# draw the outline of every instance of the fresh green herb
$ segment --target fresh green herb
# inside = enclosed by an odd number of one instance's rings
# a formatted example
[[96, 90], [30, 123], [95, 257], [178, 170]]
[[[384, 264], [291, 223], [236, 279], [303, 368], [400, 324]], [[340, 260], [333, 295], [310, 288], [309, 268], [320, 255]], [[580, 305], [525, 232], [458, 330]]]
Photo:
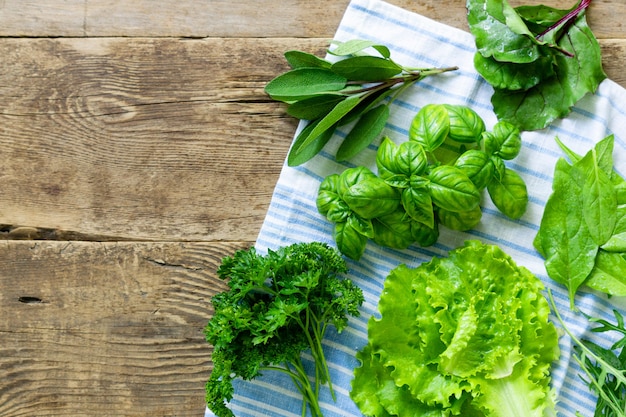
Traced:
[[414, 269], [401, 265], [391, 271], [385, 282], [378, 306], [380, 318], [371, 318], [368, 324], [368, 345], [356, 354], [362, 365], [356, 368], [350, 395], [365, 416], [446, 416], [450, 415], [502, 417], [540, 417], [554, 415], [554, 394], [549, 385], [551, 364], [559, 357], [558, 338], [554, 325], [548, 321], [550, 306], [541, 293], [544, 284], [529, 271], [518, 265], [498, 247], [468, 240], [465, 245], [450, 252], [448, 258], [434, 258]]
[[[287, 161], [290, 166], [297, 166], [309, 160], [321, 151], [339, 126], [356, 122], [337, 150], [336, 157], [338, 161], [348, 160], [372, 143], [382, 132], [389, 117], [389, 107], [393, 100], [407, 88], [428, 76], [456, 70], [456, 67], [444, 68], [412, 68], [400, 65], [391, 59], [389, 49], [385, 46], [369, 41], [356, 39], [345, 42], [333, 42], [334, 48], [327, 50], [330, 55], [340, 59], [335, 63], [301, 51], [288, 51], [285, 56], [292, 69], [271, 80], [266, 86], [265, 91], [271, 98], [288, 104], [287, 113], [296, 118], [310, 122], [295, 139], [288, 156]], [[375, 55], [368, 54], [368, 50], [374, 51]]]
[[506, 0], [467, 0], [468, 23], [477, 47], [474, 62], [475, 68], [495, 89], [491, 100], [498, 119], [510, 122], [524, 131], [542, 129], [558, 118], [564, 117], [571, 111], [571, 107], [586, 94], [595, 91], [602, 80], [606, 78], [602, 65], [600, 46], [586, 22], [585, 11], [592, 0], [581, 0], [571, 10], [560, 10], [543, 5], [512, 8]]
[[[225, 257], [217, 271], [219, 277], [227, 281], [230, 289], [213, 297], [212, 302], [214, 313], [205, 330], [207, 341], [213, 345], [212, 359], [214, 367], [206, 387], [208, 407], [219, 417], [234, 416], [225, 403], [231, 400], [234, 392], [232, 381], [238, 377], [248, 380], [260, 376], [262, 372], [272, 370], [288, 374], [303, 397], [302, 416], [306, 415], [307, 406], [314, 417], [322, 416], [318, 401], [321, 385], [327, 384], [334, 399], [334, 393], [321, 341], [330, 325], [340, 332], [348, 325], [348, 315], [359, 316], [359, 307], [364, 301], [362, 291], [349, 280], [340, 278], [347, 270], [346, 264], [337, 251], [323, 243], [313, 242], [296, 244], [271, 251], [264, 257], [257, 254], [254, 248], [238, 251], [231, 257]], [[315, 364], [314, 381], [312, 384], [304, 368], [300, 354], [309, 348]]]
[[430, 246], [438, 240], [440, 224], [454, 230], [468, 230], [476, 226], [481, 218], [481, 190], [486, 188], [492, 201], [503, 214], [514, 219], [521, 217], [526, 210], [528, 195], [525, 183], [519, 174], [506, 166], [504, 161], [515, 158], [521, 150], [521, 135], [517, 128], [506, 122], [498, 122], [491, 131], [486, 131], [484, 122], [479, 115], [468, 107], [457, 105], [432, 104], [423, 107], [414, 117], [409, 132], [409, 140], [398, 145], [388, 138], [384, 138], [377, 152], [376, 160], [378, 176], [366, 167], [348, 168], [340, 174], [333, 174], [325, 178], [318, 191], [317, 205], [319, 212], [335, 224], [334, 237], [340, 252], [357, 261], [363, 254], [368, 238], [383, 246], [403, 249], [416, 242], [422, 246]]
[[563, 157], [558, 160], [555, 168], [552, 193], [546, 204], [538, 233], [534, 241], [534, 246], [545, 259], [546, 270], [550, 278], [568, 287], [571, 309], [575, 308], [574, 297], [579, 288], [584, 285], [599, 291], [612, 295], [626, 295], [626, 181], [613, 170], [613, 151], [614, 139], [611, 135], [599, 142], [584, 156], [577, 155], [557, 139], [558, 143], [571, 160], [571, 165]]
[[597, 333], [616, 332], [622, 337], [609, 348], [605, 348], [587, 339], [580, 340], [569, 330], [556, 307], [552, 294], [549, 295], [555, 315], [563, 328], [572, 340], [576, 354], [575, 359], [585, 374], [581, 376], [592, 392], [596, 393], [598, 397], [594, 416], [613, 417], [623, 417], [626, 413], [626, 349], [626, 329], [624, 325], [624, 318], [619, 311], [614, 310], [615, 323], [602, 319], [587, 316], [589, 320], [600, 325], [590, 330]]

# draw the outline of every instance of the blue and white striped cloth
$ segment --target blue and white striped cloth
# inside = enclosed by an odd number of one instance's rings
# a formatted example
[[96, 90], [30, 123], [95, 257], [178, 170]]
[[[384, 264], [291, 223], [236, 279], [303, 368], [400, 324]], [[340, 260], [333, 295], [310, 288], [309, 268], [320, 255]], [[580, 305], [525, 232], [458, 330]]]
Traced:
[[[362, 416], [349, 395], [353, 371], [358, 364], [354, 354], [367, 343], [367, 322], [370, 317], [377, 314], [377, 304], [384, 280], [390, 270], [402, 263], [415, 267], [435, 256], [443, 256], [469, 239], [478, 239], [486, 243], [498, 245], [520, 265], [524, 266], [540, 277], [553, 292], [560, 311], [567, 323], [575, 332], [607, 346], [612, 342], [606, 336], [589, 333], [587, 322], [570, 314], [567, 293], [547, 277], [542, 259], [532, 245], [551, 188], [555, 163], [563, 155], [555, 141], [556, 135], [575, 152], [583, 153], [609, 134], [615, 134], [615, 167], [621, 176], [626, 176], [626, 91], [611, 80], [604, 80], [595, 95], [588, 95], [577, 104], [570, 116], [541, 131], [523, 133], [523, 147], [519, 156], [509, 165], [524, 176], [531, 199], [526, 213], [518, 222], [503, 217], [486, 197], [481, 224], [474, 230], [464, 233], [442, 229], [439, 241], [431, 248], [412, 247], [407, 250], [386, 249], [370, 242], [360, 262], [349, 262], [350, 276], [364, 291], [366, 300], [361, 317], [351, 320], [349, 328], [339, 335], [330, 328], [325, 346], [338, 401], [334, 403], [324, 392], [321, 405], [326, 417]], [[393, 102], [385, 134], [398, 143], [406, 140], [411, 119], [422, 106], [431, 103], [450, 103], [470, 106], [481, 115], [489, 129], [497, 122], [490, 103], [491, 87], [482, 80], [473, 68], [474, 40], [470, 33], [442, 24], [378, 0], [352, 0], [337, 30], [335, 39], [345, 41], [356, 38], [373, 40], [390, 47], [393, 59], [408, 67], [436, 67], [459, 66], [459, 71], [426, 78]], [[356, 165], [365, 165], [375, 170], [375, 155], [378, 141], [348, 163], [336, 163], [332, 157], [340, 141], [335, 137], [322, 153], [304, 165], [292, 168], [285, 165], [276, 186], [267, 215], [255, 245], [260, 252], [303, 241], [321, 241], [334, 245], [332, 237], [333, 225], [318, 213], [315, 202], [320, 182], [328, 175]], [[254, 382], [238, 381], [231, 407], [237, 416], [301, 416], [301, 398], [288, 378], [282, 375], [268, 373]], [[577, 410], [584, 416], [592, 416], [596, 400], [578, 376], [579, 368], [571, 354], [571, 341], [565, 336], [560, 339], [561, 359], [553, 368], [553, 387], [558, 394], [557, 408], [560, 416], [574, 416]], [[582, 311], [612, 320], [612, 309], [618, 307], [625, 314], [625, 300], [584, 293], [576, 300]], [[206, 417], [213, 415], [207, 410]]]

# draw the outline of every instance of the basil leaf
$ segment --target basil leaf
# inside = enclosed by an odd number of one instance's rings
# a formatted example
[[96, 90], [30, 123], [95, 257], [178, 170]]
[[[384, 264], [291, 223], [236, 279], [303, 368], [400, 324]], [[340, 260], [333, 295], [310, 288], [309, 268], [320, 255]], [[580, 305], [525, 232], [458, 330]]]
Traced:
[[307, 98], [294, 102], [287, 107], [287, 114], [288, 114], [299, 119], [310, 120], [314, 120], [322, 117], [330, 111], [341, 101], [345, 99], [345, 96], [334, 94], [325, 94]]
[[[292, 167], [300, 165], [311, 159], [320, 152], [322, 148], [326, 145], [333, 135], [334, 131], [334, 128], [328, 129], [321, 134], [317, 136], [314, 140], [308, 141], [311, 132], [316, 128], [320, 121], [319, 119], [308, 124], [296, 137], [292, 145], [287, 158], [287, 164]], [[304, 146], [305, 141], [309, 142], [305, 145]]]
[[624, 232], [617, 233], [611, 236], [611, 237], [605, 244], [601, 246], [601, 250], [602, 249], [608, 252], [613, 252], [626, 253], [626, 231], [622, 231]]
[[477, 189], [468, 177], [459, 169], [452, 166], [443, 165], [434, 168], [427, 177], [430, 181], [429, 188], [433, 203], [439, 207], [451, 211], [459, 211], [457, 212], [472, 210], [480, 204], [480, 195]]
[[396, 210], [400, 202], [400, 196], [396, 189], [387, 184], [381, 179], [377, 177], [372, 177], [360, 181], [352, 186], [342, 194], [343, 199], [354, 212], [365, 219], [370, 219], [384, 215]]
[[486, 187], [491, 199], [498, 209], [505, 215], [513, 219], [517, 219], [521, 217], [526, 210], [528, 199], [527, 187], [524, 181], [518, 173], [506, 167], [503, 175], [501, 179], [493, 178]]
[[373, 239], [378, 245], [399, 249], [404, 249], [410, 246], [414, 241], [411, 224], [405, 220], [405, 213], [400, 209], [375, 219], [372, 222], [374, 229], [374, 235]]
[[414, 117], [410, 126], [409, 133], [409, 140], [414, 141], [422, 145], [427, 152], [432, 152], [440, 146], [446, 139], [450, 130], [450, 119], [448, 111], [444, 105], [436, 104], [428, 104], [421, 108]]
[[520, 152], [522, 145], [521, 135], [519, 129], [515, 126], [509, 123], [503, 121], [499, 121], [494, 126], [491, 132], [485, 132], [483, 136], [485, 151], [489, 154], [495, 155], [505, 160], [510, 160], [515, 158]]
[[349, 80], [369, 82], [382, 81], [394, 77], [402, 72], [402, 67], [390, 60], [373, 56], [355, 56], [338, 61], [331, 66], [331, 70], [335, 73]]
[[320, 185], [316, 202], [317, 210], [330, 221], [337, 223], [340, 222], [345, 222], [351, 213], [349, 206], [343, 200], [339, 194], [339, 184], [340, 178], [338, 174], [331, 174], [324, 179]]
[[376, 50], [385, 58], [390, 58], [390, 53], [389, 48], [371, 41], [358, 39], [354, 39], [344, 42], [334, 42], [337, 46], [333, 49], [329, 49], [328, 52], [333, 55], [340, 56], [344, 56], [353, 55], [358, 53], [370, 47], [374, 48]]
[[337, 151], [336, 156], [336, 161], [344, 161], [353, 157], [358, 153], [369, 146], [382, 132], [386, 124], [390, 114], [388, 105], [380, 105], [368, 111], [362, 115], [355, 125], [344, 139]]
[[273, 99], [281, 101], [290, 102], [329, 92], [342, 90], [346, 86], [347, 82], [346, 78], [333, 72], [328, 69], [318, 68], [297, 68], [282, 74], [270, 81], [265, 87], [265, 92]]
[[422, 223], [413, 221], [411, 224], [411, 231], [413, 238], [419, 245], [423, 247], [427, 247], [435, 244], [438, 239], [439, 235], [438, 223], [436, 221], [433, 228], [428, 227]]
[[438, 210], [438, 218], [441, 224], [453, 230], [462, 231], [466, 231], [472, 229], [480, 222], [482, 215], [482, 211], [479, 206], [474, 209], [469, 211], [458, 212], [454, 212], [442, 209]]
[[368, 179], [377, 178], [375, 174], [368, 168], [364, 166], [356, 166], [358, 167], [349, 168], [345, 170], [340, 174], [338, 183], [337, 184], [339, 195], [343, 197], [344, 194], [354, 185], [360, 182]]
[[287, 61], [293, 69], [300, 68], [323, 68], [328, 69], [331, 67], [331, 63], [312, 54], [301, 51], [293, 50], [291, 51], [287, 51], [284, 55]]
[[396, 155], [399, 147], [388, 137], [384, 137], [377, 151], [376, 158], [376, 163], [379, 176], [384, 179], [391, 177], [399, 173], [399, 171], [396, 165]]
[[626, 260], [623, 254], [606, 252], [601, 250], [597, 255], [594, 267], [584, 284], [596, 290], [615, 296], [626, 296]]
[[368, 238], [360, 233], [346, 222], [341, 223], [336, 223], [333, 236], [338, 249], [342, 254], [353, 260], [359, 260], [363, 254], [365, 250]]
[[507, 19], [502, 8], [507, 4], [504, 0], [467, 0], [466, 5], [468, 13], [468, 23], [471, 32], [474, 36], [478, 52], [485, 57], [492, 57], [499, 61], [519, 63], [526, 63], [534, 61], [541, 56], [538, 45], [528, 36], [516, 33], [506, 23]]
[[374, 231], [371, 219], [364, 219], [357, 215], [352, 215], [347, 218], [347, 222], [346, 226], [350, 227], [354, 230], [360, 234], [369, 238], [374, 238]]
[[480, 150], [468, 150], [461, 155], [455, 162], [455, 166], [463, 171], [479, 190], [484, 189], [490, 181], [494, 175], [494, 166], [488, 154]]
[[483, 119], [473, 110], [466, 106], [445, 104], [444, 106], [448, 113], [449, 117], [449, 130], [448, 134], [450, 138], [458, 142], [467, 143], [472, 143], [480, 141], [482, 133], [485, 131], [485, 125]]
[[401, 200], [403, 206], [406, 212], [412, 219], [425, 225], [433, 229], [435, 220], [432, 200], [428, 190], [411, 188], [407, 188], [402, 191]]
[[419, 143], [412, 141], [407, 141], [400, 144], [395, 155], [395, 166], [399, 172], [409, 177], [422, 174], [426, 169], [428, 165], [428, 158], [423, 148]]

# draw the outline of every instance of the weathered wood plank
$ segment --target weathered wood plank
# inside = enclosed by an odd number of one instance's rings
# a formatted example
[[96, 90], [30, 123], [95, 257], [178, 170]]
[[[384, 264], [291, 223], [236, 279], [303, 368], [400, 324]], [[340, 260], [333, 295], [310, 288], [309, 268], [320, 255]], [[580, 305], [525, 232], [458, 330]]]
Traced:
[[295, 121], [285, 116], [283, 106], [269, 100], [262, 90], [266, 82], [287, 67], [281, 54], [288, 47], [316, 49], [320, 41], [268, 41], [218, 39], [197, 41], [169, 39], [71, 39], [51, 40], [5, 39], [0, 42], [0, 97], [0, 142], [2, 157], [0, 161], [0, 223], [78, 231], [82, 233], [144, 239], [203, 240], [245, 240], [257, 234], [296, 125]]
[[0, 413], [4, 417], [29, 415], [100, 416], [140, 415], [161, 416], [199, 416], [204, 408], [204, 385], [210, 373], [210, 346], [204, 340], [203, 329], [210, 316], [210, 298], [226, 286], [215, 275], [215, 270], [222, 258], [241, 248], [248, 247], [251, 242], [211, 243], [91, 243], [81, 242], [5, 242], [0, 242], [0, 259], [7, 260], [0, 269]]
[[[201, 2], [193, 0], [159, 1], [157, 6], [152, 0], [118, 1], [97, 1], [75, 0], [60, 2], [56, 0], [5, 0], [0, 3], [0, 36], [60, 36], [79, 37], [90, 36], [101, 37], [106, 36], [244, 37], [332, 37], [349, 2], [349, 0], [326, 0], [313, 2], [305, 0], [282, 1], [278, 0], [214, 0]], [[467, 29], [464, 1], [460, 0], [388, 0], [393, 4], [461, 29]], [[626, 11], [626, 4], [621, 0], [594, 1], [589, 11], [589, 19], [594, 31], [599, 38], [625, 38], [626, 32], [622, 21]], [[531, 4], [544, 4], [554, 7], [569, 8], [576, 2], [561, 0], [510, 0], [512, 5]]]
[[[287, 49], [301, 49], [322, 55], [326, 39], [217, 39], [195, 40], [163, 39], [4, 39], [0, 41], [0, 140], [0, 224], [64, 230], [119, 239], [160, 240], [250, 240], [258, 233], [297, 122], [285, 114], [283, 105], [270, 101], [262, 90], [267, 81], [287, 68], [282, 55]], [[607, 73], [617, 82], [626, 85], [621, 65], [626, 59], [626, 40], [603, 41]]]

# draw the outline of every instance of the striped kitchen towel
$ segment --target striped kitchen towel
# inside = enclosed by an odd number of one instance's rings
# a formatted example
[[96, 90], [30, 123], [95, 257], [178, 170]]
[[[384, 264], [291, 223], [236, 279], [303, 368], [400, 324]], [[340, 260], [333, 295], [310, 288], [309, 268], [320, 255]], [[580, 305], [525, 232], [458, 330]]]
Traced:
[[[462, 233], [442, 229], [438, 242], [430, 248], [411, 247], [406, 250], [387, 249], [369, 242], [363, 257], [357, 262], [349, 261], [350, 276], [364, 291], [366, 300], [360, 317], [350, 321], [349, 328], [337, 335], [330, 329], [324, 346], [337, 394], [336, 403], [323, 393], [321, 406], [326, 417], [362, 416], [349, 395], [353, 371], [358, 364], [354, 354], [367, 343], [367, 320], [377, 313], [377, 303], [387, 274], [402, 262], [413, 268], [435, 256], [443, 256], [470, 238], [499, 246], [518, 263], [536, 274], [554, 293], [557, 305], [567, 323], [578, 336], [585, 336], [605, 346], [611, 344], [606, 335], [589, 333], [588, 324], [570, 314], [567, 292], [548, 278], [541, 258], [531, 244], [537, 232], [545, 204], [550, 194], [555, 163], [563, 154], [555, 142], [556, 135], [574, 151], [584, 153], [598, 141], [610, 134], [615, 134], [615, 167], [623, 178], [626, 173], [626, 90], [610, 80], [604, 80], [595, 95], [588, 95], [579, 102], [568, 117], [541, 131], [523, 133], [523, 149], [510, 166], [522, 175], [528, 187], [530, 201], [526, 214], [515, 222], [503, 216], [485, 199], [482, 222], [473, 230]], [[393, 102], [390, 119], [383, 133], [398, 143], [406, 141], [411, 120], [422, 106], [432, 103], [462, 104], [471, 107], [484, 119], [488, 130], [497, 122], [490, 101], [492, 90], [475, 71], [473, 66], [474, 38], [470, 33], [445, 25], [378, 0], [353, 0], [348, 7], [335, 35], [336, 40], [367, 39], [389, 46], [393, 59], [410, 67], [439, 67], [458, 66], [460, 70], [427, 78], [414, 86]], [[332, 237], [333, 225], [318, 213], [315, 202], [319, 185], [326, 176], [360, 164], [375, 170], [375, 157], [378, 141], [348, 163], [338, 163], [332, 158], [340, 140], [336, 136], [320, 154], [302, 166], [292, 168], [285, 165], [275, 188], [269, 209], [255, 246], [260, 253], [297, 242], [320, 241], [334, 245]], [[254, 381], [237, 381], [231, 408], [237, 416], [301, 416], [301, 398], [287, 376], [269, 373]], [[563, 416], [574, 416], [577, 410], [584, 416], [593, 416], [595, 398], [578, 376], [579, 368], [571, 354], [571, 344], [567, 336], [560, 339], [561, 359], [552, 369], [553, 387], [558, 395], [557, 411]], [[625, 313], [623, 300], [583, 292], [577, 299], [577, 305], [584, 311], [598, 317], [612, 318], [612, 308], [617, 306]], [[342, 131], [335, 134], [342, 138], [348, 132]], [[213, 415], [206, 409], [206, 416]]]

